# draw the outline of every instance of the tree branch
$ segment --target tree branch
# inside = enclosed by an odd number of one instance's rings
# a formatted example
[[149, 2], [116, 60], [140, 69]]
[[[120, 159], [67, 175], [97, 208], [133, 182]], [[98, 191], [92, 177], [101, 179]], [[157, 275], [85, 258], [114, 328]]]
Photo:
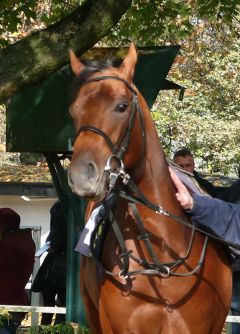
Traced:
[[58, 23], [53, 25], [46, 29], [35, 33], [4, 49], [0, 49], [0, 59], [2, 60], [0, 64], [0, 103], [4, 102], [16, 93], [29, 86], [46, 78], [51, 74], [68, 63], [68, 49], [72, 47], [78, 56], [85, 52], [89, 49], [103, 37], [106, 36], [109, 31], [120, 19], [131, 4], [131, 0], [123, 0], [119, 1], [111, 0], [87, 0], [83, 5], [79, 7], [66, 18]]

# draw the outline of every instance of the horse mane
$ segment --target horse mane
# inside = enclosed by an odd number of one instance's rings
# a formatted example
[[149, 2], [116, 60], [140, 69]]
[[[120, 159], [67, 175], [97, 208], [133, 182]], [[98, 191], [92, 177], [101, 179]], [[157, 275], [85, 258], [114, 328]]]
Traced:
[[120, 59], [108, 59], [102, 60], [104, 59], [100, 59], [98, 60], [82, 60], [82, 62], [85, 66], [85, 68], [81, 73], [81, 74], [75, 77], [74, 78], [71, 85], [70, 90], [70, 103], [72, 103], [76, 97], [77, 94], [82, 85], [88, 80], [91, 75], [97, 72], [101, 72], [106, 69], [112, 67], [117, 67], [120, 65], [121, 61]]

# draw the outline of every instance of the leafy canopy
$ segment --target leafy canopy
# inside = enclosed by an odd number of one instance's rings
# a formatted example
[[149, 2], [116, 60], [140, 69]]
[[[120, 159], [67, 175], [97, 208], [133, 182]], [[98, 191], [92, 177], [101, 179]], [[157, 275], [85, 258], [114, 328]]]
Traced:
[[240, 108], [239, 104], [240, 94], [240, 65], [239, 61], [240, 41], [238, 37], [232, 34], [230, 30], [212, 30], [209, 25], [200, 25], [198, 33], [193, 38], [188, 40], [172, 71], [171, 78], [186, 87], [185, 97], [181, 102], [174, 93], [162, 92], [155, 107], [154, 116], [164, 148], [171, 157], [175, 150], [185, 147], [190, 148], [198, 160], [198, 167], [209, 172], [220, 173], [231, 176], [239, 176], [240, 168]]
[[238, 21], [239, 7], [239, 0], [149, 0], [133, 0], [132, 5], [119, 22], [107, 38], [116, 44], [120, 44], [128, 42], [135, 39], [139, 45], [149, 45], [171, 43], [175, 43], [188, 38], [192, 34], [195, 29], [196, 25], [199, 21], [207, 21], [214, 26], [221, 25], [226, 25], [233, 28], [233, 22]]
[[72, 0], [68, 1], [60, 0], [53, 0], [49, 1], [45, 0], [30, 0], [26, 1], [16, 0], [6, 0], [0, 2], [0, 46], [7, 46], [8, 44], [24, 37], [35, 30], [39, 30], [63, 19], [84, 2], [84, 0]]
[[[132, 39], [138, 45], [158, 45], [179, 43], [183, 47], [171, 74], [171, 79], [178, 82], [187, 88], [184, 100], [180, 102], [172, 93], [162, 93], [155, 107], [154, 116], [165, 150], [171, 155], [174, 151], [182, 146], [188, 146], [199, 159], [199, 167], [215, 172], [233, 173], [238, 174], [240, 169], [239, 100], [239, 30], [239, 0], [132, 0], [131, 6], [125, 13], [120, 21], [100, 43], [102, 45], [112, 45], [116, 46], [129, 44]], [[81, 5], [95, 0], [30, 0], [26, 1], [16, 0], [6, 0], [0, 2], [0, 48], [6, 47], [11, 44], [22, 39], [36, 30], [42, 29], [63, 20]]]
[[[205, 20], [214, 25], [220, 25], [224, 24], [233, 27], [233, 22], [238, 20], [239, 8], [239, 0], [133, 0], [132, 4], [120, 21], [103, 42], [110, 43], [116, 45], [126, 44], [133, 40], [137, 41], [138, 45], [150, 45], [162, 43], [170, 43], [185, 39], [192, 34], [196, 24], [199, 20]], [[3, 47], [20, 39], [35, 30], [43, 28], [64, 19], [68, 15], [85, 2], [95, 0], [30, 0], [26, 1], [16, 0], [6, 0], [0, 2], [0, 46]]]

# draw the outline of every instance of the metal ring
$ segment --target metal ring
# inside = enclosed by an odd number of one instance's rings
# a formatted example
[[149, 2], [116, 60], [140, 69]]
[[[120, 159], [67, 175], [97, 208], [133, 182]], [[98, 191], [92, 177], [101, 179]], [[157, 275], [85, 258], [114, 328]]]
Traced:
[[170, 268], [165, 266], [164, 268], [167, 270], [167, 273], [165, 273], [161, 272], [160, 275], [164, 278], [165, 278], [169, 277], [170, 273]]
[[124, 278], [126, 281], [129, 277], [129, 275], [123, 275], [124, 270], [120, 270], [118, 274], [119, 278], [122, 278], [120, 279]]
[[[108, 159], [106, 165], [104, 169], [104, 171], [111, 172], [116, 174], [117, 171], [119, 173], [124, 170], [124, 168], [123, 161], [116, 155], [110, 155]], [[119, 166], [116, 170], [112, 170], [111, 167], [111, 161], [112, 159], [116, 159], [120, 164]]]

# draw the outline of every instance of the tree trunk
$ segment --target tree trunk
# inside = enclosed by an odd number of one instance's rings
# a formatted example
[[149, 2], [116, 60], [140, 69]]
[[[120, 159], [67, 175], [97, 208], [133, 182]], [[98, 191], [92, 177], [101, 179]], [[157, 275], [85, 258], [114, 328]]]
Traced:
[[16, 93], [29, 86], [46, 78], [51, 74], [68, 63], [68, 49], [72, 48], [78, 56], [89, 49], [103, 37], [106, 36], [109, 31], [120, 19], [131, 4], [131, 0], [123, 0], [119, 1], [113, 0], [86, 0], [83, 5], [79, 7], [69, 16], [57, 23], [44, 30], [35, 33], [6, 48], [0, 50], [0, 103], [4, 102]]

